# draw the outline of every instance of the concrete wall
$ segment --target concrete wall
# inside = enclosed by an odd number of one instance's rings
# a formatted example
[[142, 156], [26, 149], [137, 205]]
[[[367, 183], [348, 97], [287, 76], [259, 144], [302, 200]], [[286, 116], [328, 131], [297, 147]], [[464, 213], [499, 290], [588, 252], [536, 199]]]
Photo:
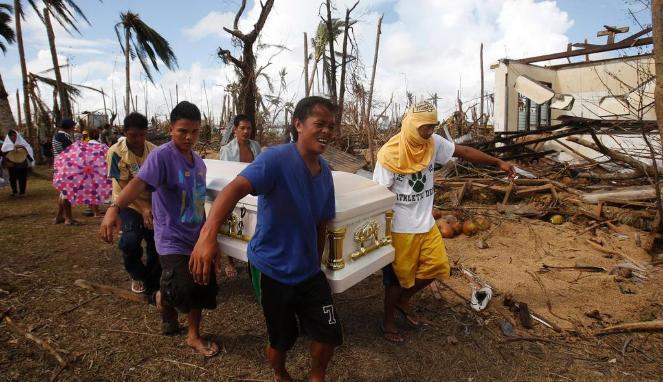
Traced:
[[[600, 99], [605, 96], [620, 96], [628, 93], [639, 85], [648, 80], [654, 72], [654, 64], [651, 56], [623, 58], [556, 68], [541, 67], [529, 64], [523, 64], [501, 59], [495, 71], [493, 124], [496, 131], [516, 131], [518, 124], [518, 94], [514, 87], [516, 78], [521, 75], [526, 75], [538, 81], [551, 83], [556, 94], [571, 94], [575, 99], [572, 110], [552, 110], [553, 124], [556, 118], [562, 115], [569, 115], [588, 118], [623, 119], [635, 119], [656, 120], [653, 105], [638, 112], [637, 107], [629, 107], [629, 115], [605, 117], [606, 112], [599, 105]], [[649, 103], [653, 95], [647, 92], [632, 92], [631, 97], [631, 104], [643, 105]]]
[[[560, 68], [557, 72], [557, 77], [555, 93], [570, 94], [575, 98], [573, 109], [568, 111], [553, 110], [553, 118], [562, 115], [570, 115], [587, 118], [622, 119], [634, 119], [655, 120], [655, 112], [653, 106], [646, 108], [639, 112], [639, 107], [650, 103], [653, 99], [642, 93], [634, 92], [633, 95], [636, 99], [628, 109], [630, 115], [618, 116], [608, 116], [609, 112], [602, 109], [599, 105], [600, 99], [605, 96], [620, 96], [628, 94], [635, 88], [647, 81], [655, 72], [653, 58], [648, 57], [642, 58], [630, 58], [612, 60], [594, 65], [590, 64]], [[647, 90], [648, 95], [654, 96]]]
[[494, 105], [493, 123], [495, 131], [507, 131], [507, 126], [509, 131], [517, 130], [518, 121], [518, 93], [515, 89], [515, 82], [519, 75], [525, 75], [536, 80], [553, 84], [553, 89], [555, 88], [556, 74], [554, 70], [547, 68], [501, 60], [498, 67], [495, 70]]

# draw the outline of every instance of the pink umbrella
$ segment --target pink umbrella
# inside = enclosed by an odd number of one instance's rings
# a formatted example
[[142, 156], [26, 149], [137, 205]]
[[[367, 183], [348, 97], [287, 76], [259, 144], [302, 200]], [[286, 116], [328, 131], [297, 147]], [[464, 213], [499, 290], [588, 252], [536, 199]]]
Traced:
[[59, 191], [73, 204], [82, 204], [101, 205], [109, 199], [112, 189], [111, 180], [107, 178], [106, 156], [107, 146], [100, 143], [87, 143], [78, 141], [57, 156], [54, 165], [53, 185]]

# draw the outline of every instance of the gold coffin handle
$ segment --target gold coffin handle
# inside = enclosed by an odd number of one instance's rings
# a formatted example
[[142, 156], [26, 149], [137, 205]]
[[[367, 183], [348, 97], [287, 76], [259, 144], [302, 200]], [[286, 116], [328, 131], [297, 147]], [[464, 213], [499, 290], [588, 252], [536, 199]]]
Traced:
[[[393, 210], [387, 210], [385, 213], [385, 236], [378, 240], [376, 231], [372, 237], [366, 237], [357, 233], [355, 235], [355, 239], [359, 244], [360, 248], [351, 254], [350, 258], [354, 261], [375, 250], [387, 245], [390, 245], [392, 241], [391, 234], [391, 228], [394, 212]], [[374, 239], [372, 244], [366, 247], [363, 246], [364, 241], [371, 238]], [[359, 231], [363, 229], [365, 225], [371, 224], [370, 220], [357, 231]]]
[[332, 230], [328, 230], [327, 234], [328, 238], [329, 246], [327, 266], [330, 269], [335, 270], [339, 270], [344, 268], [345, 264], [343, 257], [343, 249], [344, 239], [347, 231], [345, 227]]

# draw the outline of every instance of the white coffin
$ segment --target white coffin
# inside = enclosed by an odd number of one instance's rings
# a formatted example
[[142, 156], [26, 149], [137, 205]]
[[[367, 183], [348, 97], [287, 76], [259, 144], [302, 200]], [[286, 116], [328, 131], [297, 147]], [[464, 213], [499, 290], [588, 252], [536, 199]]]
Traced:
[[[370, 180], [354, 174], [334, 171], [332, 175], [334, 180], [336, 203], [336, 218], [328, 225], [327, 240], [321, 268], [325, 272], [333, 292], [337, 294], [346, 290], [393, 261], [395, 252], [391, 244], [391, 225], [395, 195], [386, 188]], [[231, 217], [224, 222], [218, 236], [218, 241], [223, 254], [247, 262], [247, 245], [254, 232], [257, 219], [257, 197], [248, 195], [239, 201]], [[217, 194], [239, 174], [248, 164], [243, 163], [204, 159], [207, 169], [207, 196], [205, 208], [207, 214]]]

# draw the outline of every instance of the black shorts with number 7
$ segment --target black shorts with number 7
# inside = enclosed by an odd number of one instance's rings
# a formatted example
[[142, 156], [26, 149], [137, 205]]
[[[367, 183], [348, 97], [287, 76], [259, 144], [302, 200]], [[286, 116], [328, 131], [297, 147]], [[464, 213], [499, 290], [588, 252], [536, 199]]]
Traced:
[[317, 275], [297, 285], [287, 285], [270, 278], [262, 272], [261, 279], [262, 298], [261, 302], [268, 332], [270, 346], [275, 349], [284, 352], [292, 348], [299, 334], [298, 321], [302, 331], [314, 341], [334, 346], [342, 345], [342, 333], [340, 321], [334, 306], [329, 285], [323, 272], [319, 272]]

